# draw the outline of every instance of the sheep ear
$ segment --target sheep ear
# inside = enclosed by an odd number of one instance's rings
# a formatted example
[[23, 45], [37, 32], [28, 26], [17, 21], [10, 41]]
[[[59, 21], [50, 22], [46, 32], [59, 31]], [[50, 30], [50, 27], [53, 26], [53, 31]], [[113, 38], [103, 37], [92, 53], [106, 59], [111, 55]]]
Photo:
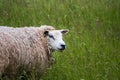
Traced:
[[60, 31], [62, 32], [60, 33], [65, 34], [69, 32], [69, 30], [67, 29], [65, 29]]
[[44, 33], [44, 37], [46, 37], [49, 33], [49, 31], [45, 31]]

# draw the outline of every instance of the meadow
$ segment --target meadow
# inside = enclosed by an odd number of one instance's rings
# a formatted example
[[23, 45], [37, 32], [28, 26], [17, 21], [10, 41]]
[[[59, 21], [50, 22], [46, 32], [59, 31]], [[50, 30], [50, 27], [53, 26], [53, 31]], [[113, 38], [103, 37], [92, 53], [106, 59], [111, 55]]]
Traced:
[[25, 74], [24, 76], [14, 76], [14, 80], [120, 80], [120, 0], [0, 0], [0, 25], [3, 26], [10, 26], [17, 27], [32, 26], [49, 25], [53, 26], [57, 29], [68, 29], [70, 30], [68, 34], [64, 36], [64, 39], [66, 43], [66, 50], [63, 52], [55, 52], [54, 56], [56, 60], [56, 63], [51, 66], [41, 77], [39, 76], [34, 76], [35, 72], [31, 73], [32, 75]]

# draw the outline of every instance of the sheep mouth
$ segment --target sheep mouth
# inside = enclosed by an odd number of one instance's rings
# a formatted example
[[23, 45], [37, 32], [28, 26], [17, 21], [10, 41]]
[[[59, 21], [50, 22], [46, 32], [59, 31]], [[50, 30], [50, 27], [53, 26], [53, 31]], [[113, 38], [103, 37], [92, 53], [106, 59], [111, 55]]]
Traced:
[[58, 51], [62, 52], [66, 49], [61, 48], [58, 48]]

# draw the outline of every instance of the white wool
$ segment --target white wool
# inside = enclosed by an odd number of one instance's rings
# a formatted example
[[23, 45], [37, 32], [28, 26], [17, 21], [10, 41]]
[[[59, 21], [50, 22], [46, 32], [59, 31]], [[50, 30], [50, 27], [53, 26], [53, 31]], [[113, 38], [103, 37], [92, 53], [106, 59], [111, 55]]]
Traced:
[[18, 71], [23, 71], [23, 69], [30, 71], [32, 67], [36, 69], [36, 71], [41, 71], [49, 67], [50, 63], [50, 57], [52, 57], [48, 54], [52, 54], [53, 51], [49, 48], [47, 41], [43, 34], [44, 34], [44, 30], [49, 29], [47, 30], [51, 30], [55, 29], [51, 26], [50, 27], [44, 26], [43, 28], [43, 26], [39, 28], [40, 27], [29, 27], [19, 28], [15, 28], [4, 26], [0, 26], [0, 73], [2, 74], [3, 72], [8, 73], [14, 73]]

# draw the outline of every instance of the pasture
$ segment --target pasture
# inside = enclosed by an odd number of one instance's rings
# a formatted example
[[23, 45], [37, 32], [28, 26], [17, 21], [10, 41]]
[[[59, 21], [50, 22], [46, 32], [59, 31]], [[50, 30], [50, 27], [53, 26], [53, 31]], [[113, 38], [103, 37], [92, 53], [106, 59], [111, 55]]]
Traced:
[[24, 75], [18, 76], [14, 76], [13, 80], [67, 80], [120, 80], [120, 0], [0, 0], [0, 25], [3, 26], [10, 26], [17, 27], [32, 26], [49, 25], [53, 26], [57, 29], [69, 29], [69, 33], [63, 37], [66, 43], [66, 50], [63, 52], [55, 52], [54, 56], [56, 60], [56, 63], [51, 66], [48, 70], [47, 72], [40, 76], [36, 76], [34, 71], [28, 75], [25, 71]]

